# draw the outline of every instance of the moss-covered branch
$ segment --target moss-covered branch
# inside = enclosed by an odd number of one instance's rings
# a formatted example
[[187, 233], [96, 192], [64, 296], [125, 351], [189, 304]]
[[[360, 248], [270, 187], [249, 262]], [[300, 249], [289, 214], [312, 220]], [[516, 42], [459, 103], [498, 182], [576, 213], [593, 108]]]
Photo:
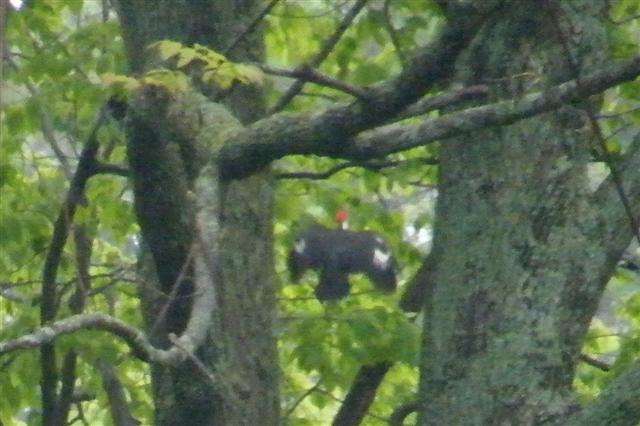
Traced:
[[[541, 93], [533, 93], [523, 97], [468, 109], [427, 120], [415, 125], [392, 125], [379, 128], [367, 134], [358, 135], [361, 131], [372, 129], [391, 117], [391, 111], [374, 111], [357, 103], [347, 106], [338, 106], [314, 115], [298, 114], [276, 115], [256, 123], [237, 135], [235, 141], [222, 150], [223, 171], [226, 177], [240, 177], [250, 174], [276, 159], [293, 154], [310, 154], [361, 161], [383, 156], [483, 128], [508, 124], [559, 108], [566, 103], [586, 98], [623, 82], [635, 79], [640, 73], [640, 55], [628, 61], [596, 71], [582, 78], [579, 87], [574, 80], [566, 82]], [[372, 95], [370, 103], [374, 105], [382, 101], [377, 97], [390, 96], [385, 90]], [[409, 104], [394, 100], [395, 113]], [[406, 98], [407, 102], [413, 102], [418, 99]]]

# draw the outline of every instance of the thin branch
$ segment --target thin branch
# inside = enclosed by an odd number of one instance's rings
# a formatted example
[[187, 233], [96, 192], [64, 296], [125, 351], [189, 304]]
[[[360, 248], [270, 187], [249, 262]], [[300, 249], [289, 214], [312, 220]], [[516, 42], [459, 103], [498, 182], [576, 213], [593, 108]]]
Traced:
[[[36, 104], [41, 126], [41, 133], [51, 148], [62, 167], [62, 169], [67, 179], [72, 179], [71, 169], [66, 156], [59, 144], [55, 136], [55, 128], [51, 116], [39, 100], [40, 94], [35, 85], [28, 79], [24, 83], [32, 98], [36, 100]], [[18, 66], [10, 56], [6, 56], [7, 63], [17, 72], [21, 71]]]
[[293, 70], [288, 70], [266, 65], [258, 66], [267, 74], [298, 79], [303, 82], [312, 82], [322, 86], [329, 87], [346, 93], [360, 100], [364, 101], [368, 98], [369, 94], [366, 89], [344, 82], [327, 75], [323, 74], [307, 65], [302, 65]]
[[360, 368], [341, 406], [332, 423], [333, 426], [342, 426], [359, 425], [362, 421], [375, 397], [379, 386], [384, 378], [386, 374], [393, 365], [393, 363], [388, 361], [378, 363], [364, 366]]
[[252, 33], [255, 29], [263, 20], [275, 6], [280, 0], [271, 0], [255, 18], [244, 30], [241, 34], [237, 36], [229, 46], [225, 49], [223, 51], [224, 56], [228, 56], [246, 36]]
[[[135, 357], [147, 362], [155, 362], [165, 365], [177, 365], [186, 358], [182, 349], [172, 348], [168, 350], [158, 349], [151, 345], [143, 332], [136, 328], [114, 317], [101, 313], [77, 314], [36, 329], [31, 333], [9, 341], [0, 342], [0, 356], [15, 351], [35, 348], [50, 344], [59, 337], [82, 330], [94, 329], [106, 331], [120, 338], [130, 347]], [[191, 337], [185, 337], [187, 344], [183, 347], [193, 347]]]
[[33, 299], [19, 291], [15, 288], [16, 284], [5, 282], [0, 282], [0, 297], [3, 297], [14, 302], [23, 303], [27, 303]]
[[318, 382], [310, 388], [308, 389], [300, 395], [286, 411], [282, 417], [284, 419], [288, 419], [298, 406], [310, 395], [319, 388], [321, 382], [319, 379]]
[[384, 17], [383, 21], [386, 29], [389, 36], [395, 52], [400, 62], [405, 67], [407, 63], [407, 59], [403, 51], [397, 32], [393, 26], [392, 20], [390, 12], [390, 7], [391, 0], [385, 0], [383, 7], [383, 13]]
[[[342, 36], [365, 5], [368, 0], [358, 0], [350, 10], [346, 14], [334, 32], [323, 44], [318, 52], [308, 63], [310, 68], [316, 68], [326, 59]], [[301, 91], [304, 86], [305, 82], [300, 79], [290, 86], [284, 94], [278, 100], [270, 112], [270, 114], [283, 110], [297, 94]]]
[[148, 342], [146, 337], [142, 332], [118, 319], [102, 313], [87, 313], [74, 315], [39, 328], [32, 332], [15, 339], [0, 342], [0, 356], [18, 350], [30, 349], [50, 344], [61, 336], [75, 332], [79, 330], [92, 329], [105, 330], [123, 339], [130, 347], [138, 358], [145, 360], [153, 359], [152, 353], [155, 349]]
[[98, 162], [95, 167], [95, 174], [106, 174], [123, 177], [127, 178], [131, 176], [130, 170], [124, 167], [118, 166], [119, 165], [106, 164]]
[[427, 165], [437, 165], [439, 160], [432, 158], [414, 158], [416, 159], [398, 160], [390, 160], [363, 162], [353, 161], [341, 163], [334, 166], [323, 172], [286, 172], [275, 174], [275, 179], [302, 179], [319, 180], [326, 179], [343, 170], [350, 168], [362, 168], [373, 171], [377, 171], [386, 168], [394, 167], [410, 163], [417, 163]]
[[607, 372], [611, 370], [612, 366], [605, 362], [583, 353], [579, 357], [580, 361], [581, 361], [589, 365], [599, 369], [603, 371]]

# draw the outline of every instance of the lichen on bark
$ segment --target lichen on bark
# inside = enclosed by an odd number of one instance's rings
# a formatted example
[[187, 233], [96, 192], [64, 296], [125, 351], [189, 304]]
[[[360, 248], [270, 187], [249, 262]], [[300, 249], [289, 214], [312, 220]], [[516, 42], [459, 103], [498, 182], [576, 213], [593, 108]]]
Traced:
[[[577, 282], [596, 272], [587, 260], [601, 266], [603, 254], [583, 235], [587, 224], [594, 219], [589, 204], [586, 169], [589, 159], [591, 134], [585, 130], [584, 112], [579, 104], [503, 127], [483, 130], [452, 139], [440, 147], [439, 196], [434, 227], [434, 252], [438, 253], [425, 315], [421, 390], [424, 400], [420, 425], [452, 424], [536, 424], [568, 414], [574, 401], [571, 386], [585, 324], [573, 325], [570, 319], [577, 313], [562, 301]], [[458, 65], [458, 78], [466, 84], [489, 84], [493, 100], [515, 97], [576, 77], [548, 9], [533, 3], [518, 6], [505, 4], [493, 24], [484, 27]], [[583, 63], [602, 63], [605, 42], [600, 22], [582, 31], [573, 49]], [[599, 12], [597, 2], [568, 2], [562, 2], [570, 20], [578, 17], [581, 22], [597, 22], [593, 16]], [[589, 3], [590, 7], [576, 6]]]

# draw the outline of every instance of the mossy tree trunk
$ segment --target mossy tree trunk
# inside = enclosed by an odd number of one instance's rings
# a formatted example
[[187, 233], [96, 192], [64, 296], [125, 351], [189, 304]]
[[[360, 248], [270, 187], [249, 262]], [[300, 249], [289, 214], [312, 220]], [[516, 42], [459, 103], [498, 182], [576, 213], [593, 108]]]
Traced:
[[[424, 338], [421, 368], [421, 425], [530, 425], [559, 420], [573, 410], [572, 380], [584, 337], [616, 258], [631, 236], [608, 235], [607, 229], [595, 231], [601, 211], [594, 210], [588, 184], [587, 167], [596, 143], [582, 105], [572, 105], [554, 112], [506, 126], [474, 132], [441, 145], [439, 187], [431, 271], [423, 275], [430, 280], [424, 319]], [[507, 2], [493, 17], [491, 25], [486, 25], [458, 64], [458, 78], [467, 84], [488, 84], [495, 99], [517, 96], [574, 78], [577, 69], [589, 69], [604, 63], [605, 42], [603, 1], [562, 1], [562, 10], [553, 2]]]
[[[196, 354], [202, 365], [187, 361], [177, 367], [151, 366], [157, 425], [195, 424], [266, 425], [279, 423], [278, 361], [272, 321], [275, 310], [275, 283], [272, 256], [272, 184], [269, 171], [265, 170], [245, 179], [217, 182], [220, 196], [217, 223], [219, 230], [217, 245], [222, 248], [217, 259], [215, 284], [216, 306], [213, 325], [208, 342]], [[152, 259], [149, 275], [158, 279], [148, 281], [142, 294], [145, 318], [154, 343], [165, 348], [169, 345], [168, 332], [180, 334], [189, 318], [193, 285], [193, 249], [196, 238], [192, 192], [201, 166], [211, 159], [202, 157], [207, 150], [197, 146], [188, 146], [164, 127], [170, 128], [171, 123], [155, 126], [131, 113], [128, 125], [128, 152], [134, 187], [136, 210], [144, 241]], [[148, 60], [144, 46], [159, 40], [170, 39], [187, 44], [198, 43], [223, 52], [256, 15], [261, 3], [256, 0], [217, 2], [118, 0], [117, 7], [132, 72], [144, 71]], [[226, 102], [236, 116], [246, 123], [256, 120], [263, 112], [263, 103], [259, 91], [238, 87]], [[255, 31], [228, 54], [235, 61], [262, 60], [263, 46], [260, 31]], [[163, 316], [163, 309], [169, 299], [171, 308]]]

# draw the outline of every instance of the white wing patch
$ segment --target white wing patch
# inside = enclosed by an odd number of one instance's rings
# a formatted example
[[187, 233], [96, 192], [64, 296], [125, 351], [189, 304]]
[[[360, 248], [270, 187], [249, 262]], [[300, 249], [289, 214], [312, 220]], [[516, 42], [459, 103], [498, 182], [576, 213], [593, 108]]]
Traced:
[[306, 241], [303, 239], [299, 239], [295, 241], [294, 246], [294, 251], [299, 254], [302, 254], [306, 248]]
[[375, 267], [381, 269], [388, 269], [390, 265], [391, 257], [391, 251], [383, 251], [383, 249], [375, 248], [373, 253], [373, 257], [372, 262]]

